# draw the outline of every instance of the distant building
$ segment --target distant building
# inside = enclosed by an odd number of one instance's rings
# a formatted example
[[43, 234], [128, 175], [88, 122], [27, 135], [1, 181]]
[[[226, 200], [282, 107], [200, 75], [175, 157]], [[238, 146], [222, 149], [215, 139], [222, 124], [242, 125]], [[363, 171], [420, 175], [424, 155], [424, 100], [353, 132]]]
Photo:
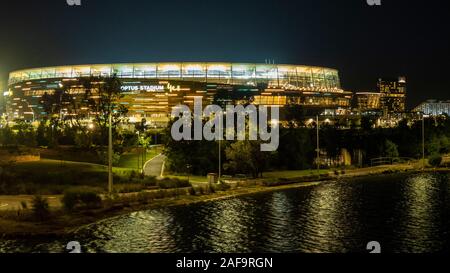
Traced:
[[6, 109], [6, 104], [5, 106], [6, 101], [5, 97], [7, 94], [7, 93], [6, 89], [2, 80], [0, 80], [0, 116], [5, 113]]
[[385, 115], [389, 114], [402, 113], [406, 111], [406, 77], [399, 77], [398, 79], [394, 78], [380, 78], [378, 82], [378, 89], [381, 95], [380, 102], [382, 111]]
[[381, 98], [381, 94], [380, 93], [370, 92], [358, 92], [356, 93], [355, 94], [355, 99], [357, 111], [360, 113], [377, 112], [381, 110], [381, 106], [380, 102]]
[[419, 105], [415, 108], [414, 108], [413, 112], [422, 112], [427, 115], [436, 116], [445, 114], [450, 116], [450, 101], [449, 101], [428, 100]]

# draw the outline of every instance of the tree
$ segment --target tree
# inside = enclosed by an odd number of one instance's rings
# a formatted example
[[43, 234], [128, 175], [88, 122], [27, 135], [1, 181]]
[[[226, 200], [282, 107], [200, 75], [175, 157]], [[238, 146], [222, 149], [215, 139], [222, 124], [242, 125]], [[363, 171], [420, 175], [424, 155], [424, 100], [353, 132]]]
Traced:
[[[210, 172], [217, 172], [218, 168], [218, 149], [217, 142], [203, 140], [199, 141], [191, 140], [187, 140], [175, 141], [171, 136], [171, 129], [172, 125], [175, 120], [172, 120], [167, 128], [165, 129], [163, 142], [165, 143], [165, 150], [164, 152], [167, 157], [166, 166], [168, 170], [180, 173], [186, 173], [186, 172], [199, 175], [205, 175]], [[224, 140], [223, 144], [225, 147], [226, 143]], [[186, 168], [188, 164], [191, 168]]]
[[440, 166], [442, 162], [442, 156], [438, 154], [434, 154], [429, 157], [428, 161], [431, 166], [436, 167]]
[[117, 127], [124, 119], [124, 117], [128, 111], [126, 107], [118, 102], [123, 96], [121, 92], [121, 81], [115, 74], [111, 77], [92, 77], [83, 83], [86, 90], [85, 95], [85, 99], [91, 111], [94, 111], [94, 120], [96, 127], [100, 133], [100, 145], [106, 145], [108, 141], [109, 116], [111, 113], [112, 119], [113, 136], [118, 136]]
[[234, 143], [227, 147], [225, 151], [228, 162], [224, 164], [224, 168], [235, 173], [240, 173], [251, 174], [255, 178], [262, 177], [263, 172], [267, 169], [271, 154], [266, 152], [262, 152], [260, 149], [261, 141], [250, 141], [246, 140], [244, 141], [238, 141]]
[[46, 123], [44, 120], [40, 122], [36, 132], [36, 139], [38, 146], [47, 146], [49, 145], [49, 141], [46, 132], [47, 125], [46, 127]]
[[385, 139], [384, 147], [383, 156], [388, 157], [395, 158], [399, 157], [398, 148], [398, 146], [393, 142], [387, 139], [386, 141]]
[[376, 123], [375, 117], [371, 116], [362, 116], [361, 119], [361, 129], [365, 131], [369, 131], [373, 129]]
[[9, 126], [10, 125], [7, 125], [2, 128], [0, 128], [0, 145], [3, 146], [7, 146], [16, 144], [16, 140], [14, 136], [14, 132], [12, 130]]
[[315, 129], [314, 132], [308, 129], [302, 128], [291, 128], [283, 129], [283, 127], [280, 131], [280, 144], [277, 155], [278, 159], [274, 163], [278, 168], [282, 169], [295, 170], [306, 169], [310, 168], [314, 158], [314, 149]]
[[38, 220], [41, 221], [48, 219], [49, 215], [50, 215], [49, 204], [47, 199], [42, 197], [38, 195], [33, 197], [32, 204], [32, 209], [34, 217]]
[[435, 154], [445, 154], [449, 152], [450, 146], [448, 138], [444, 135], [433, 135], [427, 144], [427, 152], [432, 155]]
[[34, 127], [30, 124], [23, 121], [19, 121], [13, 128], [17, 132], [15, 137], [18, 144], [30, 147], [34, 147], [37, 145], [36, 141], [36, 137]]

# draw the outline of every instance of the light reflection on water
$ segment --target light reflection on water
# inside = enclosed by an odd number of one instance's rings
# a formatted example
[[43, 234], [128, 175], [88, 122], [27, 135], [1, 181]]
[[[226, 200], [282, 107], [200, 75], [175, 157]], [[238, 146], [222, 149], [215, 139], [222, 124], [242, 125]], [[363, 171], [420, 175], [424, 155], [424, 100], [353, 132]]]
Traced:
[[68, 241], [79, 240], [86, 252], [142, 252], [147, 253], [166, 252], [366, 252], [365, 247], [368, 241], [380, 241], [383, 252], [429, 252], [449, 250], [450, 207], [449, 175], [425, 174], [413, 175], [399, 174], [388, 176], [360, 178], [349, 181], [328, 182], [316, 186], [259, 194], [219, 201], [171, 208], [137, 212], [105, 220], [83, 228], [68, 238], [57, 240], [47, 239], [0, 241], [0, 252], [61, 252]]
[[401, 235], [405, 239], [399, 242], [408, 252], [421, 252], [429, 250], [439, 251], [443, 247], [446, 242], [444, 236], [448, 229], [442, 229], [443, 225], [443, 212], [440, 211], [440, 207], [445, 201], [446, 196], [442, 195], [443, 191], [439, 185], [437, 177], [429, 174], [425, 174], [409, 178], [403, 185], [403, 190], [404, 194], [401, 200], [398, 204], [398, 209], [404, 212], [398, 222], [398, 226], [397, 234]]

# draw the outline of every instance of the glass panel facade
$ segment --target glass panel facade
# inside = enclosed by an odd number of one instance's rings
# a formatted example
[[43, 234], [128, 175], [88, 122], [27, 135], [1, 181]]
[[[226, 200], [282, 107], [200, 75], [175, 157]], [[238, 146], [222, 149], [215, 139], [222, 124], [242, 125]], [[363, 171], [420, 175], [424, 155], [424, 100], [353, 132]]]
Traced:
[[145, 63], [141, 64], [115, 64], [54, 67], [17, 71], [10, 74], [9, 81], [9, 85], [25, 81], [43, 79], [73, 78], [95, 76], [110, 76], [114, 74], [121, 78], [173, 79], [174, 80], [192, 80], [202, 82], [213, 82], [240, 85], [247, 85], [254, 86], [264, 83], [272, 87], [283, 87], [287, 89], [326, 91], [341, 91], [339, 76], [337, 71], [333, 69], [314, 67], [286, 65], [251, 64], [223, 63]]

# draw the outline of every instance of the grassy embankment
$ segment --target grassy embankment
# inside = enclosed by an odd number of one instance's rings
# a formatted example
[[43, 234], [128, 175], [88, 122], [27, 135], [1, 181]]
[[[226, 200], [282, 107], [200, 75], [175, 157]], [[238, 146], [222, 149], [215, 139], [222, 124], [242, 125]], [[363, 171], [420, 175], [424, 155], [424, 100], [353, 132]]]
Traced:
[[[86, 161], [93, 160], [87, 155], [80, 154], [78, 159], [73, 153], [68, 153], [68, 157], [63, 157], [53, 154], [53, 156], [45, 155], [40, 161], [12, 163], [2, 164], [0, 187], [0, 195], [32, 195], [36, 194], [47, 195], [58, 195], [63, 193], [67, 189], [73, 187], [85, 187], [98, 192], [103, 192], [107, 190], [108, 173], [107, 166]], [[119, 161], [113, 169], [114, 174], [115, 188], [118, 193], [138, 191], [143, 189], [147, 186], [155, 186], [155, 179], [141, 177], [137, 168], [140, 155], [136, 153], [129, 153], [122, 156]], [[161, 151], [151, 150], [146, 155], [147, 161], [156, 155]], [[67, 161], [68, 159], [75, 160], [79, 162]]]
[[[294, 172], [282, 172], [267, 174], [270, 178], [246, 181], [234, 188], [225, 189], [221, 188], [205, 191], [191, 190], [185, 188], [162, 192], [161, 190], [150, 192], [144, 192], [119, 195], [115, 200], [105, 200], [101, 207], [95, 209], [83, 210], [68, 213], [61, 209], [53, 208], [52, 216], [48, 221], [39, 223], [30, 220], [30, 216], [25, 213], [21, 216], [0, 214], [0, 234], [13, 238], [22, 237], [43, 235], [44, 236], [60, 236], [72, 232], [81, 226], [95, 222], [99, 220], [130, 212], [155, 208], [190, 204], [195, 203], [229, 198], [244, 195], [302, 187], [318, 185], [324, 181], [337, 179], [329, 174], [322, 174], [320, 179], [317, 174], [313, 175], [308, 171]], [[404, 175], [406, 170], [406, 172], [419, 171], [413, 168], [398, 165], [394, 172], [390, 167], [384, 167], [368, 168], [366, 172], [361, 171], [346, 175], [341, 181], [354, 181], [353, 177], [361, 177], [368, 176], [374, 178], [378, 177], [373, 174], [393, 176]], [[277, 177], [282, 174], [291, 178]], [[303, 175], [301, 178], [295, 175]], [[429, 171], [435, 171], [430, 168]]]
[[[52, 217], [46, 222], [37, 223], [31, 219], [31, 210], [13, 210], [0, 214], [0, 234], [15, 236], [16, 235], [60, 235], [69, 232], [75, 228], [105, 218], [132, 211], [168, 206], [181, 205], [233, 197], [240, 195], [291, 188], [317, 185], [321, 181], [335, 179], [334, 173], [329, 170], [321, 170], [319, 175], [314, 169], [304, 171], [285, 171], [265, 173], [263, 179], [240, 181], [232, 188], [224, 188], [220, 187], [206, 190], [200, 187], [166, 190], [159, 189], [147, 190], [140, 188], [130, 191], [135, 193], [118, 194], [115, 200], [105, 200], [100, 208], [77, 211], [69, 213], [58, 207], [52, 207]], [[43, 160], [39, 162], [21, 163], [14, 166], [16, 172], [40, 181], [39, 188], [51, 188], [53, 182], [62, 181], [53, 179], [66, 177], [63, 186], [84, 185], [88, 183], [91, 188], [97, 186], [104, 189], [107, 179], [107, 171], [105, 166], [87, 163], [57, 161], [53, 160]], [[416, 165], [403, 164], [394, 166], [383, 166], [370, 168], [346, 170], [345, 174], [340, 173], [339, 177], [363, 176], [386, 173], [410, 171], [418, 169]], [[132, 183], [125, 173], [131, 169], [115, 167], [116, 182], [115, 188]], [[205, 177], [191, 177], [192, 184], [207, 185]], [[171, 176], [175, 178], [187, 178], [184, 176]]]

